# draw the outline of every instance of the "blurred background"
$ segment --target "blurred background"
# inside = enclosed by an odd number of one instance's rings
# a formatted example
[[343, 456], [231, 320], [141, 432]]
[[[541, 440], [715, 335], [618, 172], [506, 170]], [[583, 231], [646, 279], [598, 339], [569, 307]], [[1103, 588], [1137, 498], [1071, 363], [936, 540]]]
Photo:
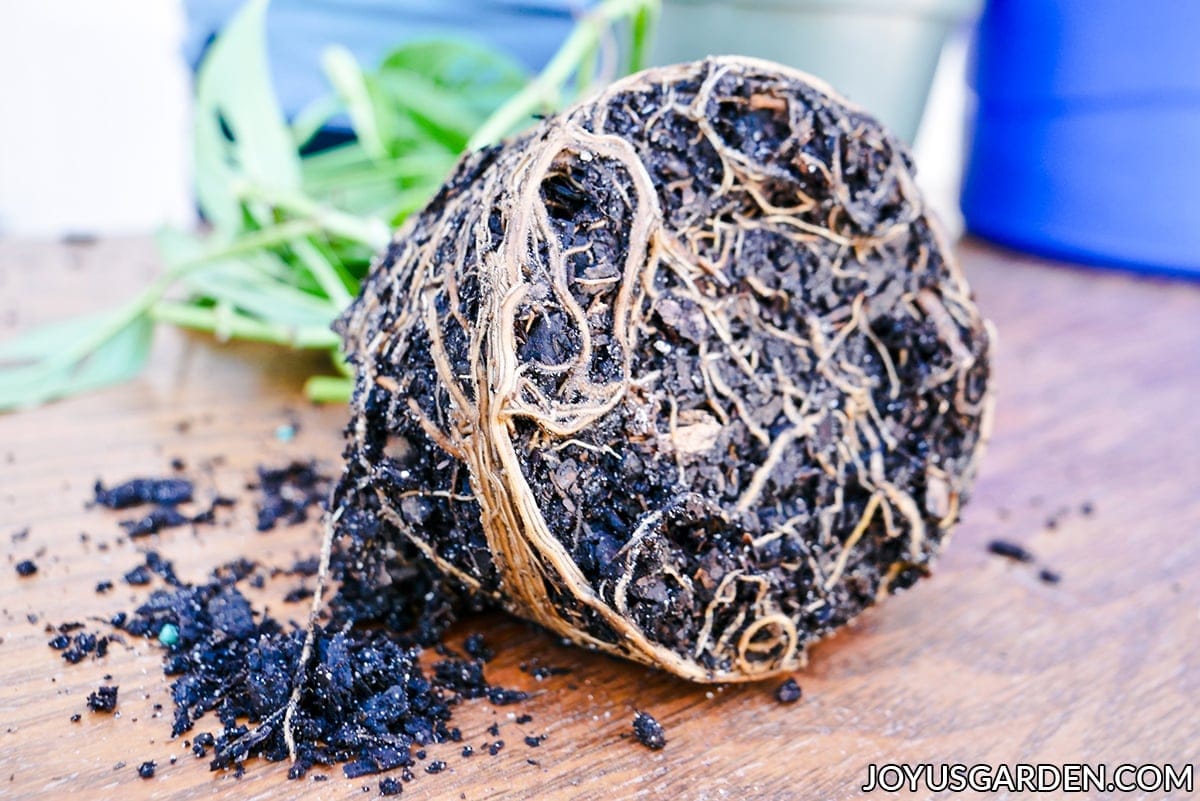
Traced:
[[[920, 181], [952, 231], [968, 230], [1002, 244], [1053, 257], [1191, 276], [1200, 271], [1200, 207], [1200, 52], [1191, 40], [1200, 29], [1200, 3], [1183, 0], [710, 0], [664, 0], [652, 54], [658, 64], [732, 51], [787, 62], [812, 72], [882, 118], [915, 147]], [[192, 73], [206, 48], [240, 0], [43, 0], [0, 3], [0, 98], [6, 119], [0, 130], [0, 237], [102, 236], [153, 231], [164, 224], [189, 227], [197, 221], [192, 189]], [[266, 17], [271, 72], [282, 107], [291, 118], [330, 92], [320, 56], [329, 45], [343, 45], [367, 68], [401, 42], [437, 36], [468, 37], [500, 49], [534, 73], [544, 65], [591, 3], [584, 0], [274, 0]], [[337, 138], [345, 128], [335, 117], [324, 134]]]

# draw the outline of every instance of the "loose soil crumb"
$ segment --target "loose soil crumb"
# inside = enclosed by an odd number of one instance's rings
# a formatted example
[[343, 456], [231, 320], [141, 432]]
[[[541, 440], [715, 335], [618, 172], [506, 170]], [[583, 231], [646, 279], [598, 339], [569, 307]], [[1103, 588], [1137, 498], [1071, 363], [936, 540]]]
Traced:
[[1032, 563], [1035, 559], [1033, 553], [1019, 544], [997, 539], [992, 541], [988, 544], [987, 549], [992, 554], [1023, 563]]
[[798, 701], [802, 695], [802, 690], [800, 686], [794, 678], [789, 678], [779, 686], [776, 692], [776, 698], [781, 703], [789, 704]]
[[[410, 564], [408, 582], [382, 587], [357, 581], [338, 561], [334, 571], [343, 577], [341, 590], [328, 607], [328, 622], [317, 627], [311, 663], [305, 672], [300, 707], [294, 721], [298, 759], [288, 776], [299, 779], [311, 766], [344, 763], [344, 773], [352, 778], [415, 764], [427, 743], [462, 741], [462, 732], [449, 725], [452, 707], [464, 699], [485, 698], [495, 705], [513, 704], [526, 696], [522, 692], [490, 685], [482, 668], [491, 654], [480, 634], [468, 637], [466, 658], [447, 656], [435, 662], [427, 675], [419, 660], [423, 646], [440, 645], [442, 634], [453, 618], [452, 604], [431, 574]], [[127, 635], [152, 641], [164, 648], [164, 672], [173, 678], [171, 690], [175, 708], [172, 734], [179, 737], [210, 713], [223, 723], [217, 732], [200, 732], [191, 739], [194, 754], [209, 757], [212, 769], [238, 768], [253, 755], [275, 760], [288, 758], [282, 723], [284, 707], [294, 688], [304, 632], [252, 608], [237, 586], [255, 575], [255, 564], [239, 559], [215, 570], [207, 581], [194, 585], [180, 580], [171, 563], [152, 550], [125, 578], [139, 584], [162, 583], [135, 612], [114, 614], [110, 622]], [[88, 632], [58, 632], [51, 645], [69, 654], [74, 647], [86, 653], [99, 638]], [[311, 575], [317, 565], [302, 559], [284, 574]], [[359, 523], [367, 535], [376, 524], [364, 517]], [[433, 762], [429, 772], [437, 773], [445, 763]]]
[[648, 713], [639, 711], [635, 713], [632, 724], [634, 735], [641, 744], [652, 750], [659, 750], [665, 747], [666, 743], [665, 732], [657, 720]]
[[192, 518], [182, 514], [172, 506], [157, 506], [142, 517], [128, 520], [121, 521], [120, 525], [132, 539], [157, 533], [164, 529], [182, 526], [192, 522]]
[[106, 686], [102, 685], [94, 692], [89, 694], [87, 701], [88, 708], [94, 712], [110, 712], [114, 711], [117, 705], [119, 688], [116, 686]]
[[29, 559], [18, 562], [15, 566], [16, 573], [21, 577], [30, 577], [37, 573], [38, 568], [35, 562]]
[[1039, 571], [1039, 579], [1045, 583], [1050, 584], [1056, 584], [1060, 583], [1062, 577], [1060, 573], [1054, 570], [1048, 568], [1044, 568]]
[[161, 506], [174, 506], [193, 500], [193, 483], [182, 478], [136, 478], [106, 489], [101, 481], [97, 480], [94, 486], [94, 503], [108, 508], [119, 510], [145, 504], [155, 504]]
[[[483, 666], [493, 653], [479, 633], [466, 637], [464, 658], [446, 649], [441, 640], [461, 601], [417, 554], [405, 554], [403, 581], [382, 585], [350, 570], [353, 549], [338, 548], [331, 570], [341, 584], [315, 631], [311, 657], [303, 672], [297, 671], [306, 631], [253, 608], [239, 587], [244, 582], [261, 588], [264, 572], [253, 562], [238, 558], [218, 568], [202, 583], [182, 582], [171, 562], [152, 549], [123, 578], [133, 586], [158, 585], [135, 611], [111, 614], [108, 623], [123, 635], [162, 648], [174, 706], [172, 736], [180, 737], [212, 715], [220, 728], [195, 733], [190, 742], [194, 755], [209, 759], [212, 770], [231, 769], [238, 775], [247, 759], [258, 756], [274, 761], [289, 757], [283, 723], [285, 708], [300, 675], [299, 705], [293, 721], [297, 760], [289, 771], [289, 778], [302, 778], [312, 766], [341, 764], [350, 779], [400, 767], [404, 780], [413, 778], [409, 768], [425, 757], [425, 744], [463, 741], [463, 733], [449, 723], [454, 705], [480, 697], [499, 707], [525, 699], [526, 693], [489, 684]], [[273, 523], [298, 521], [329, 484], [310, 464], [296, 463], [280, 470], [261, 468], [258, 473], [265, 500], [260, 508]], [[111, 637], [86, 630], [83, 623], [71, 621], [52, 630], [49, 645], [71, 663], [105, 654]], [[129, 497], [164, 497], [162, 486], [139, 481], [98, 492], [105, 504], [130, 505]], [[359, 546], [377, 536], [378, 522], [365, 513], [348, 521], [352, 545]], [[118, 688], [103, 686], [88, 696], [89, 709], [113, 712]], [[318, 559], [299, 559], [288, 569], [271, 569], [271, 575], [315, 576], [319, 569]], [[436, 647], [440, 656], [427, 672], [420, 659], [425, 647]], [[444, 760], [426, 766], [430, 774], [446, 768]], [[498, 740], [488, 748], [495, 754], [504, 744]]]
[[144, 779], [149, 779], [154, 777], [156, 772], [156, 762], [151, 760], [141, 763], [138, 768], [138, 775]]
[[319, 472], [314, 462], [294, 462], [283, 468], [259, 468], [257, 487], [262, 495], [258, 508], [257, 527], [259, 531], [267, 531], [273, 528], [280, 522], [295, 526], [308, 520], [308, 510], [312, 507], [322, 507], [328, 499], [330, 479]]

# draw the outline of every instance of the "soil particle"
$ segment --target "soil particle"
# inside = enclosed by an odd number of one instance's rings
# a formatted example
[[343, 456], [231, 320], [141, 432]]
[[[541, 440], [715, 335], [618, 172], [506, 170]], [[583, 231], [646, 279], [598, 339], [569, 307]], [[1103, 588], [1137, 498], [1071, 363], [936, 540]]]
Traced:
[[657, 720], [648, 713], [639, 711], [634, 714], [632, 726], [635, 737], [643, 745], [652, 750], [659, 750], [665, 747], [666, 743], [665, 732]]
[[1042, 568], [1039, 572], [1039, 579], [1045, 583], [1050, 584], [1059, 584], [1062, 578], [1060, 573], [1054, 570], [1047, 568]]
[[152, 760], [150, 761], [146, 761], [140, 764], [137, 770], [139, 776], [143, 779], [149, 779], [154, 777], [156, 772], [156, 762]]
[[465, 638], [464, 643], [464, 650], [471, 656], [483, 662], [491, 661], [495, 653], [486, 645], [484, 637], [481, 633], [472, 633]]
[[794, 678], [789, 678], [778, 687], [775, 694], [778, 702], [788, 704], [798, 701], [802, 695], [802, 690], [800, 686]]
[[399, 780], [393, 777], [389, 777], [382, 780], [379, 785], [379, 796], [393, 796], [401, 794], [403, 790], [403, 785]]
[[[88, 632], [81, 632], [72, 637], [68, 646], [62, 649], [62, 657], [68, 664], [75, 664], [81, 661], [89, 654], [95, 653], [98, 658], [103, 658], [107, 653], [109, 638], [105, 636], [101, 636]], [[50, 641], [51, 647], [57, 648], [61, 643], [61, 639], [65, 639], [65, 635], [61, 634]]]
[[96, 691], [89, 694], [87, 700], [87, 707], [94, 712], [110, 712], [114, 711], [117, 705], [119, 688], [116, 686], [111, 686], [101, 685]]
[[185, 479], [175, 478], [136, 478], [106, 489], [101, 482], [97, 481], [94, 486], [94, 503], [112, 509], [124, 509], [144, 504], [155, 504], [161, 506], [173, 506], [193, 500], [193, 483]]
[[35, 562], [27, 559], [19, 562], [15, 565], [15, 569], [18, 575], [22, 577], [28, 577], [32, 576], [38, 572], [38, 568]]
[[192, 518], [182, 514], [172, 506], [157, 506], [142, 517], [121, 521], [120, 525], [132, 539], [157, 533], [163, 529], [177, 527], [193, 522]]
[[1034, 561], [1035, 557], [1029, 550], [1018, 544], [1003, 540], [993, 540], [988, 544], [987, 549], [992, 554], [1023, 563], [1030, 563]]
[[144, 586], [149, 584], [151, 580], [151, 574], [148, 568], [144, 565], [139, 565], [124, 574], [123, 579], [126, 583], [132, 586]]

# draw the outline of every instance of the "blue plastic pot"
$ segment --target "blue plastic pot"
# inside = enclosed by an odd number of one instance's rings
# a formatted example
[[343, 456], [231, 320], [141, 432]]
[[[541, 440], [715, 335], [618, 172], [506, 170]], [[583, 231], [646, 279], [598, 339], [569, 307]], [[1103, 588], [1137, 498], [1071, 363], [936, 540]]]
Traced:
[[1200, 278], [1200, 8], [1193, 0], [989, 0], [978, 29], [973, 77], [978, 102], [961, 205], [968, 229], [988, 239], [1046, 256]]

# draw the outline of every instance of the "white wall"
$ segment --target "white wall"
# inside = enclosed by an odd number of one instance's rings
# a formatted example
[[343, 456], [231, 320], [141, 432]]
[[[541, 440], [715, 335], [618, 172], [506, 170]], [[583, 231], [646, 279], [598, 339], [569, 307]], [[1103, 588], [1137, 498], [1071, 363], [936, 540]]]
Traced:
[[972, 113], [973, 95], [968, 87], [966, 78], [971, 34], [971, 26], [961, 26], [949, 39], [941, 55], [927, 104], [913, 148], [917, 169], [917, 183], [951, 235], [957, 238], [965, 228], [959, 205], [959, 196], [963, 173], [966, 147], [965, 130], [968, 114]]
[[184, 21], [180, 0], [0, 0], [0, 236], [54, 236], [66, 233], [110, 234], [149, 231], [164, 223], [188, 224], [195, 218], [189, 192], [189, 77], [180, 53]]
[[[163, 223], [189, 225], [195, 218], [190, 192], [190, 78], [181, 53], [184, 26], [181, 0], [0, 0], [0, 236], [56, 236], [68, 233], [120, 234], [152, 231]], [[962, 230], [957, 200], [962, 167], [962, 119], [968, 95], [963, 77], [968, 39], [965, 29], [952, 40], [943, 56], [917, 140], [918, 180], [952, 232]]]

